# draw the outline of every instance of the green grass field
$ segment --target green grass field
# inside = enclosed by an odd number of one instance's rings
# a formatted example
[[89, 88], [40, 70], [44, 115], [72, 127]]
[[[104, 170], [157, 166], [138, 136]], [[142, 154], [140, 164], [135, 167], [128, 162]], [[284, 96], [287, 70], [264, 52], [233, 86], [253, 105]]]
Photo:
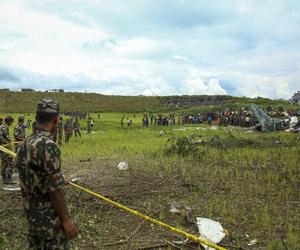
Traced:
[[[189, 232], [197, 234], [197, 227], [187, 218], [184, 207], [190, 207], [192, 220], [198, 217], [210, 218], [219, 221], [230, 233], [222, 243], [229, 249], [300, 249], [300, 192], [300, 139], [298, 135], [281, 132], [265, 134], [257, 132], [249, 132], [235, 128], [218, 128], [205, 125], [178, 127], [157, 127], [143, 128], [141, 124], [142, 115], [138, 114], [129, 129], [126, 124], [122, 129], [120, 125], [121, 113], [102, 113], [100, 120], [94, 113], [95, 125], [91, 134], [85, 134], [86, 122], [82, 121], [82, 138], [71, 138], [70, 144], [62, 146], [63, 171], [66, 178], [80, 177], [83, 185], [110, 198]], [[178, 239], [176, 235], [142, 221], [69, 186], [66, 188], [68, 205], [72, 217], [80, 230], [79, 236], [71, 242], [73, 249], [142, 249], [161, 244], [161, 249], [176, 249], [166, 242]], [[21, 207], [21, 199], [19, 194], [0, 191], [0, 246], [4, 249], [19, 249], [26, 244], [26, 224]], [[179, 215], [169, 212], [171, 204], [174, 200], [183, 204], [183, 212]], [[121, 172], [116, 167], [121, 160], [129, 163], [129, 170]], [[178, 249], [198, 249], [191, 241], [183, 246], [178, 244]], [[251, 247], [247, 244], [257, 238], [257, 243]], [[126, 117], [134, 118], [132, 114], [126, 114]], [[162, 129], [164, 134], [160, 135]]]

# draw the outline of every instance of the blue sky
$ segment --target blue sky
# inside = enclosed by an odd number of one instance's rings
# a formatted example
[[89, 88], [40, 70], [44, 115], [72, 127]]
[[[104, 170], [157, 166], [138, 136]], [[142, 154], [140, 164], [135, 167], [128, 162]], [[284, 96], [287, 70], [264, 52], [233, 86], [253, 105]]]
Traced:
[[0, 0], [0, 87], [15, 89], [26, 87], [42, 90], [46, 89], [63, 88], [68, 91], [83, 91], [121, 95], [226, 94], [238, 96], [281, 98], [289, 98], [295, 91], [300, 90], [300, 2], [295, 0], [251, 0], [213, 0], [209, 1], [201, 0], [75, 0], [45, 0], [41, 1], [33, 0]]

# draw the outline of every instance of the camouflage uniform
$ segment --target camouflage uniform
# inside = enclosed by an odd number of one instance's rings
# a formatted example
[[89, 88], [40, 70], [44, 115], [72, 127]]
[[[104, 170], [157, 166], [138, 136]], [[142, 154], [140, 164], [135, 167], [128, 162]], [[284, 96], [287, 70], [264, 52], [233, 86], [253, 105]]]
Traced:
[[65, 140], [65, 143], [68, 144], [71, 136], [70, 133], [70, 122], [71, 121], [67, 120], [64, 125]]
[[63, 128], [62, 118], [60, 118], [57, 126], [58, 136], [58, 143], [61, 147], [62, 142]]
[[[29, 245], [29, 249], [69, 249], [68, 241], [62, 228], [58, 215], [51, 202], [50, 193], [64, 187], [64, 179], [61, 170], [61, 164], [60, 151], [58, 147], [51, 138], [51, 134], [47, 131], [37, 127], [36, 132], [30, 135], [21, 145], [16, 158], [16, 165], [19, 171], [21, 191], [23, 199], [23, 204], [25, 212], [29, 225], [29, 232], [28, 237]], [[58, 112], [58, 105], [53, 101], [48, 99], [43, 101], [38, 104], [38, 111], [42, 112], [51, 113]]]
[[78, 134], [81, 138], [80, 128], [80, 124], [77, 119], [74, 124], [74, 132], [76, 139]]
[[91, 126], [92, 128], [91, 118], [88, 118], [87, 125], [87, 132], [90, 133], [91, 133]]
[[[16, 142], [22, 142], [25, 138], [25, 129], [22, 121], [24, 121], [24, 117], [20, 116], [19, 118], [19, 122], [18, 123], [14, 129], [14, 138]], [[16, 153], [19, 147], [19, 145], [17, 144], [15, 144], [15, 151]]]
[[[13, 169], [13, 158], [7, 154], [4, 153], [0, 153], [1, 159], [1, 173], [3, 181], [4, 182], [10, 181], [12, 177]], [[9, 128], [6, 122], [0, 125], [0, 145], [6, 144], [10, 144], [11, 142], [11, 140], [9, 134]], [[11, 150], [11, 145], [8, 145], [4, 147], [10, 150]], [[10, 117], [8, 117], [4, 120], [11, 119], [13, 119]]]
[[69, 122], [69, 127], [70, 135], [70, 139], [72, 137], [74, 128], [74, 122], [72, 118], [71, 118]]

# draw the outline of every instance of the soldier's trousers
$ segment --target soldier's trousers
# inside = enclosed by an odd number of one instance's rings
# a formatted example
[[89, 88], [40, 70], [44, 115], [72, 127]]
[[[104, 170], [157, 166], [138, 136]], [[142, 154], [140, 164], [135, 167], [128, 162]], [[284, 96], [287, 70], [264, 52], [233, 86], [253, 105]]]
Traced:
[[65, 143], [68, 144], [69, 143], [70, 135], [69, 133], [65, 133]]
[[1, 153], [1, 174], [3, 178], [11, 178], [13, 171], [13, 158], [7, 154]]
[[55, 236], [57, 237], [53, 238], [44, 237], [44, 234], [42, 234], [38, 232], [34, 232], [30, 231], [28, 235], [28, 239], [29, 247], [30, 250], [69, 250], [69, 244], [67, 239], [63, 237]]
[[78, 134], [81, 138], [81, 135], [80, 130], [74, 130], [75, 135], [76, 139]]

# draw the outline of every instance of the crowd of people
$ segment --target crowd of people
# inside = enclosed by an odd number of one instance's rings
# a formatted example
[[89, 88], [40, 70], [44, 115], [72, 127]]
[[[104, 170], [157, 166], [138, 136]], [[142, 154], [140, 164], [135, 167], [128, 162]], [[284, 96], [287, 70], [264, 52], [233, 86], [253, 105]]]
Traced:
[[172, 126], [177, 125], [181, 126], [189, 124], [202, 124], [206, 123], [210, 125], [225, 126], [233, 126], [248, 127], [255, 126], [257, 122], [256, 118], [252, 115], [251, 111], [225, 111], [221, 112], [204, 112], [193, 114], [194, 113], [188, 114], [164, 114], [160, 113], [156, 114], [152, 113], [144, 113], [142, 119], [142, 126], [147, 128], [151, 125], [158, 126]]
[[[260, 125], [260, 119], [251, 110], [247, 110], [243, 109], [237, 110], [232, 110], [209, 112], [187, 113], [181, 113], [177, 114], [173, 113], [167, 114], [160, 113], [148, 112], [143, 113], [141, 121], [141, 125], [146, 128], [150, 126], [171, 126], [178, 125], [180, 126], [198, 124], [205, 124], [217, 126], [227, 126], [250, 127], [255, 127]], [[288, 127], [292, 116], [300, 116], [297, 112], [290, 110], [285, 111], [282, 109], [276, 110], [265, 110], [265, 115], [278, 120], [281, 122], [282, 128]], [[125, 120], [125, 113], [121, 118], [121, 127], [124, 127], [126, 121], [128, 127], [132, 126], [134, 120], [128, 117]], [[133, 113], [133, 118], [137, 118], [137, 115]]]

